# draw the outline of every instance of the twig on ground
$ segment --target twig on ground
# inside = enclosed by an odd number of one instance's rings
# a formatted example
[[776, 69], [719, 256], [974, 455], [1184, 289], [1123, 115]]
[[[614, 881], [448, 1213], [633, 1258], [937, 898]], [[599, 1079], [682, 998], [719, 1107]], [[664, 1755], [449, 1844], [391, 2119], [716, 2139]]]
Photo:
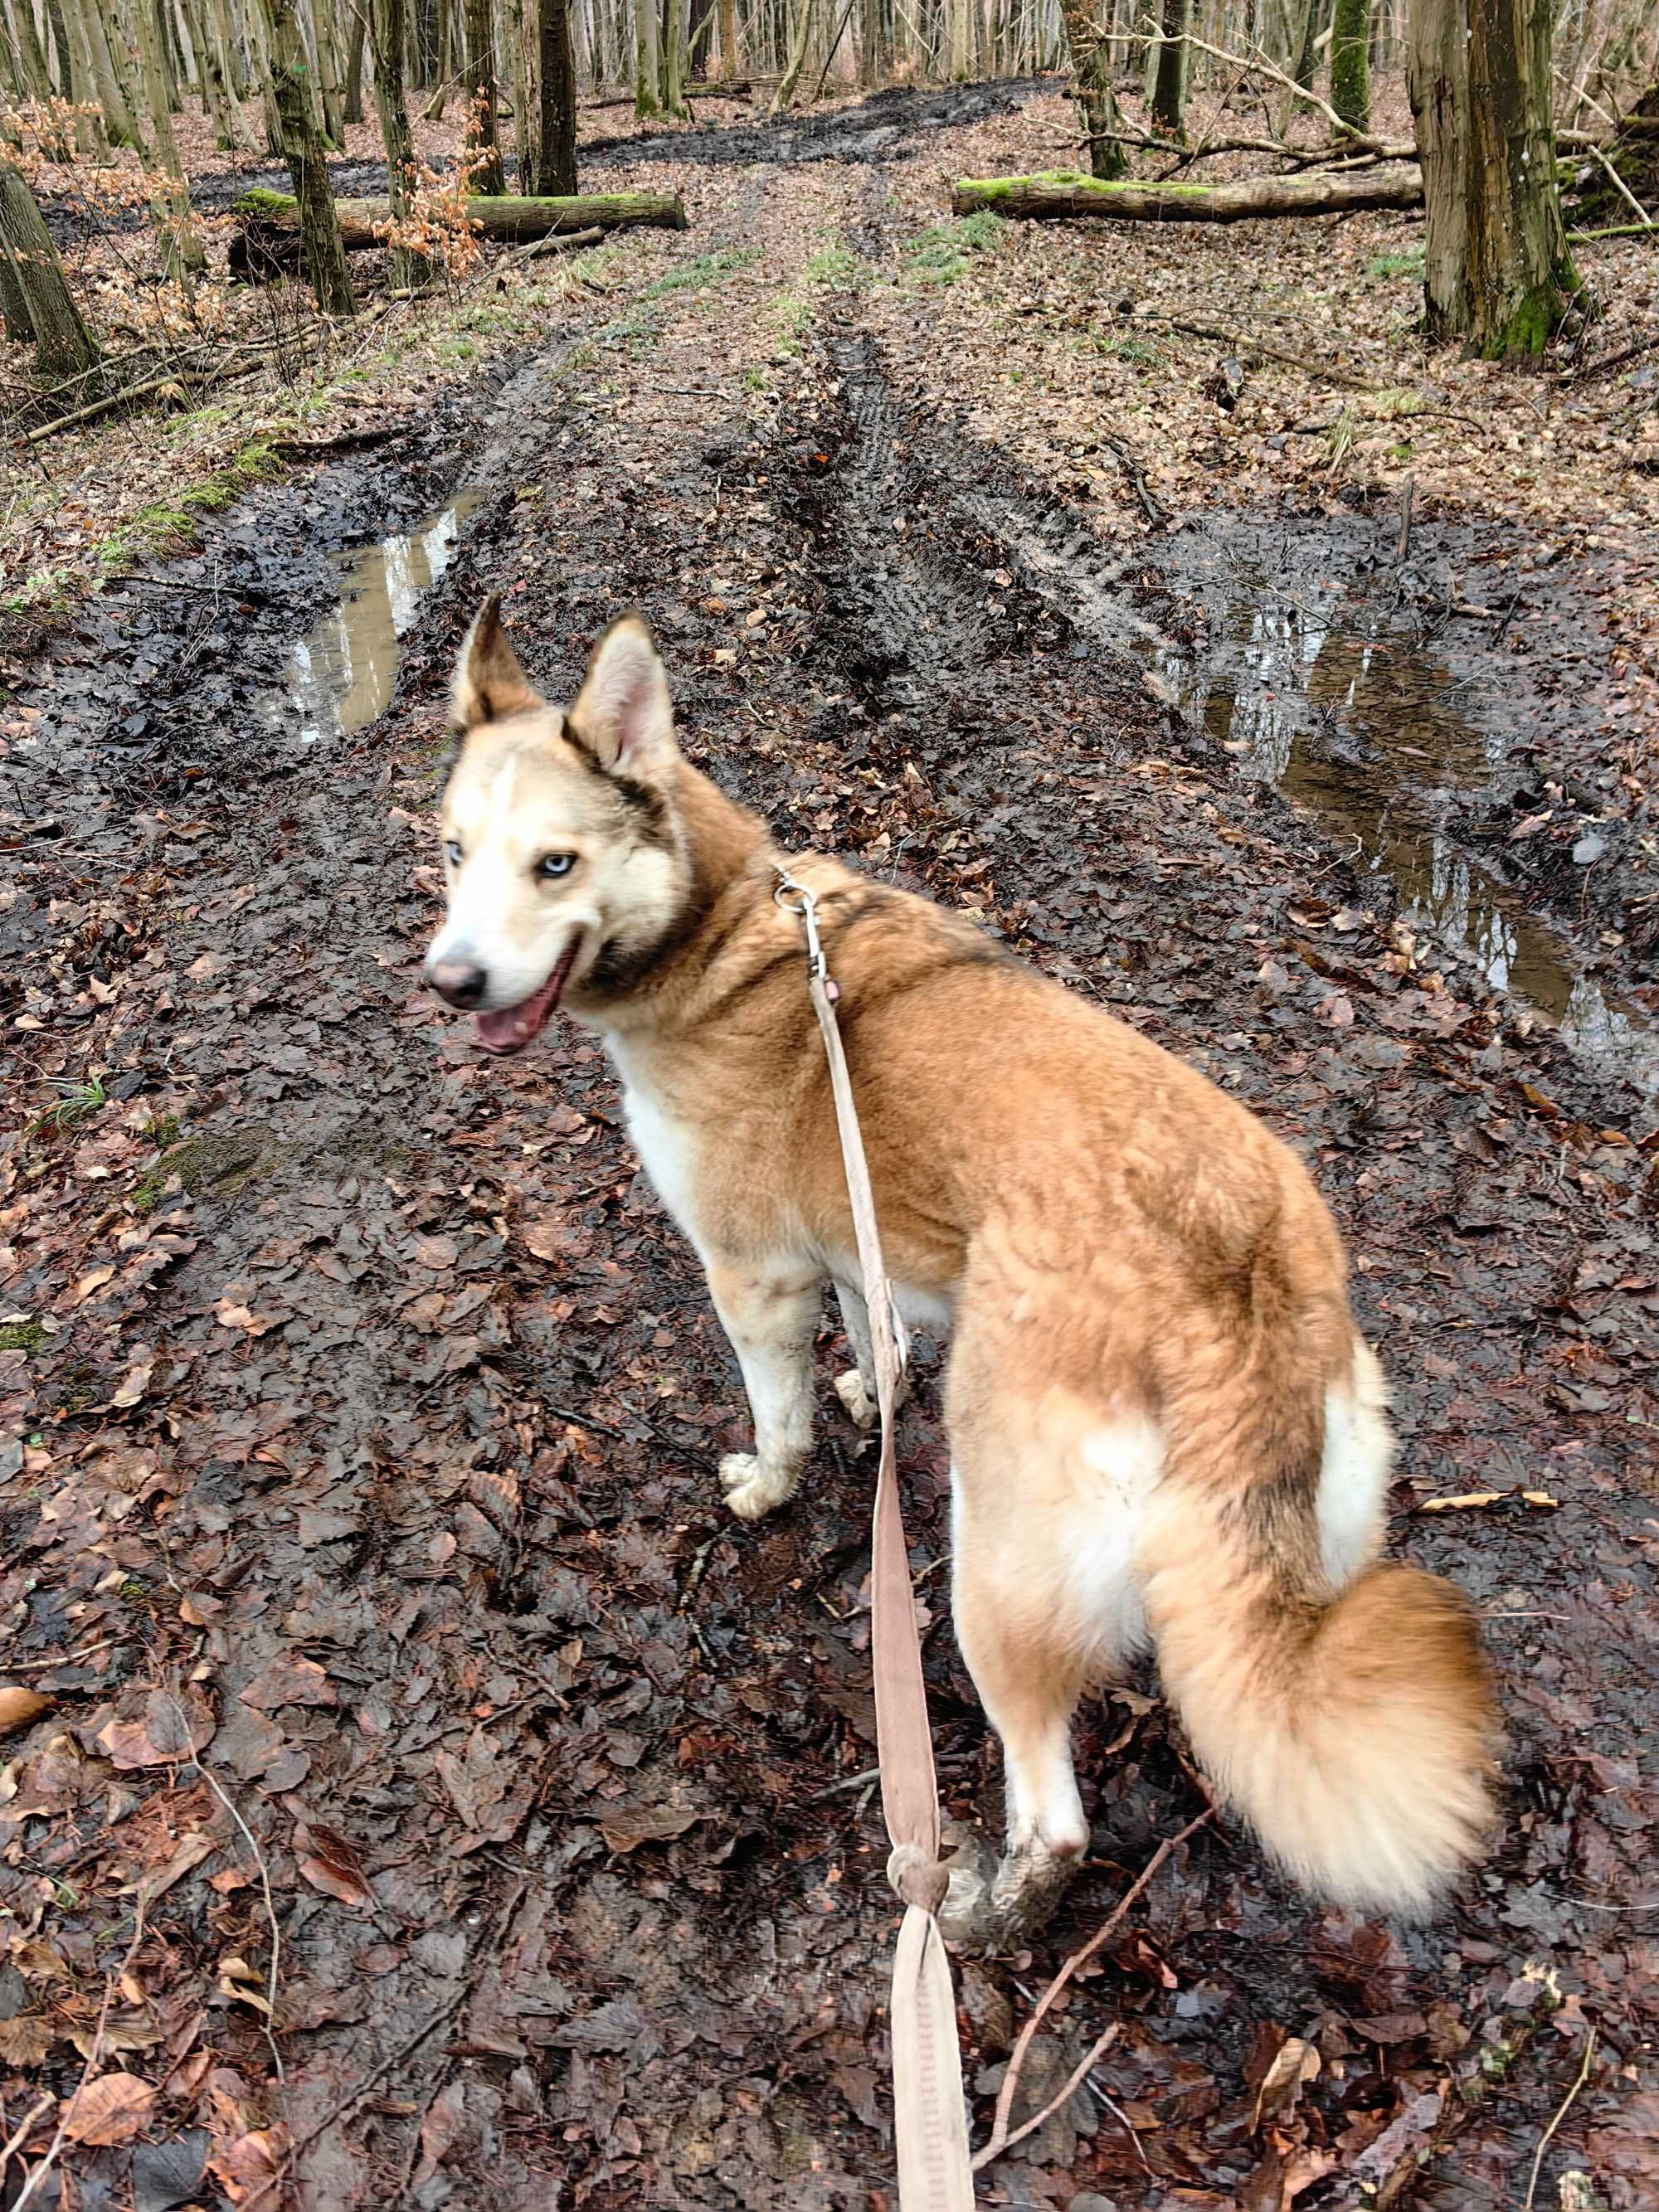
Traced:
[[1547, 2148], [1587, 2080], [1596, 2045], [1597, 2035], [1595, 2028], [1591, 2027], [1587, 2036], [1583, 2057], [1579, 2070], [1566, 2095], [1541, 2136], [1534, 2154], [1522, 2212], [1532, 2212], [1543, 2160]]
[[[211, 1771], [195, 1755], [191, 1761], [229, 1815], [253, 1852], [260, 1877], [264, 1909], [270, 1930], [270, 1950], [266, 1992], [267, 2010], [263, 2024], [277, 2081], [285, 2082], [285, 2070], [274, 2032], [281, 1953], [281, 1930], [276, 1914], [268, 1862], [256, 1835]], [[189, 1725], [177, 1698], [172, 1700], [178, 1711], [186, 1745], [191, 1741]]]
[[1614, 164], [1599, 145], [1591, 143], [1586, 149], [1604, 171], [1609, 180], [1638, 219], [1639, 225], [1647, 228], [1654, 228], [1653, 220], [1620, 175]]
[[527, 1878], [516, 1883], [494, 1922], [489, 1938], [476, 1948], [471, 1968], [452, 1995], [404, 2043], [388, 2055], [301, 2137], [292, 2142], [277, 2172], [265, 2179], [246, 2200], [241, 2212], [270, 2212], [272, 2191], [283, 2189], [299, 2158], [338, 2121], [354, 2113], [384, 2080], [406, 2062], [434, 2032], [451, 2020], [471, 1996], [476, 1977], [495, 1956], [530, 1887]]
[[1102, 429], [1098, 434], [1102, 442], [1115, 457], [1127, 475], [1149, 521], [1156, 528], [1169, 520], [1168, 512], [1148, 488], [1142, 466], [1124, 444], [1112, 434]]
[[1192, 323], [1156, 309], [1137, 309], [1134, 321], [1157, 321], [1183, 333], [1228, 344], [1243, 352], [1253, 352], [1299, 368], [1303, 373], [1372, 394], [1397, 387], [1376, 384], [1332, 363], [1319, 362], [1252, 335], [1217, 325]]
[[1100, 2035], [1064, 2085], [1042, 2110], [999, 2140], [994, 2133], [990, 2142], [969, 2161], [975, 2172], [1036, 2130], [1077, 2092], [1089, 2072], [1121, 2032], [1121, 2023], [1114, 2022]]
[[115, 1990], [132, 1963], [145, 1931], [145, 1902], [142, 1891], [136, 1899], [134, 1934], [118, 1970], [106, 1977], [102, 2001], [93, 2039], [76, 2089], [61, 2108], [52, 2141], [40, 2164], [29, 2172], [12, 2205], [12, 2212], [21, 2212], [34, 2198], [61, 2152], [69, 2118], [76, 2102], [96, 2075], [102, 2058], [110, 2008]]
[[91, 1657], [134, 1639], [131, 1635], [107, 1638], [88, 1647], [84, 1650], [53, 1658], [14, 1659], [9, 1657], [3, 1664], [6, 1674], [40, 1673], [77, 1666]]
[[[1067, 1959], [1048, 1985], [1017, 2039], [998, 2096], [990, 2138], [971, 2162], [975, 2172], [998, 2156], [1013, 2139], [1007, 2124], [1024, 2059], [1039, 2026], [1066, 1985], [1117, 1929], [1139, 1896], [1144, 1893], [1163, 1862], [1184, 1841], [1213, 1817], [1214, 1806], [1208, 1806], [1176, 1834], [1161, 1842], [1146, 1865], [1093, 1936]], [[1093, 2063], [1096, 2052], [1077, 2076], [1079, 2081]], [[1069, 2095], [1077, 2086], [1074, 2081], [1063, 2094]]]
[[513, 251], [501, 258], [498, 266], [588, 246], [601, 242], [607, 234], [602, 226], [591, 226], [577, 231], [562, 234], [555, 233]]
[[19, 2151], [36, 2124], [58, 2100], [49, 2093], [39, 2099], [19, 2125], [0, 2148], [0, 2183], [3, 2180], [11, 2159]]
[[1652, 333], [1608, 355], [1600, 356], [1571, 370], [1559, 373], [1553, 380], [1558, 386], [1567, 386], [1606, 374], [1659, 346], [1659, 331]]

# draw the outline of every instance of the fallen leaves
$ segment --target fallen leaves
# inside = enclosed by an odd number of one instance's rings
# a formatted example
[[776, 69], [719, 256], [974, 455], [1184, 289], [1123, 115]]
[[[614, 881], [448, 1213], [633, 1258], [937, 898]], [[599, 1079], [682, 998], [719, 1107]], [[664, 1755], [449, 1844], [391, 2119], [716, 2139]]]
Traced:
[[118, 2071], [100, 2075], [76, 2092], [61, 2115], [67, 2139], [86, 2146], [108, 2147], [130, 2142], [146, 2128], [156, 2102], [157, 2090], [137, 2076]]
[[52, 1699], [23, 1687], [12, 1685], [0, 1685], [0, 1739], [27, 1726], [52, 1707]]
[[375, 1900], [355, 1847], [335, 1831], [317, 1824], [298, 1823], [293, 1838], [296, 1868], [304, 1880], [314, 1889], [359, 1911], [373, 1911]]
[[94, 1734], [93, 1741], [118, 1770], [148, 1768], [192, 1759], [212, 1741], [216, 1724], [204, 1693], [193, 1686], [176, 1694], [164, 1688], [125, 1693], [115, 1712]]
[[323, 1668], [317, 1662], [288, 1652], [276, 1659], [240, 1693], [244, 1703], [264, 1712], [286, 1705], [326, 1706], [338, 1704], [337, 1693]]

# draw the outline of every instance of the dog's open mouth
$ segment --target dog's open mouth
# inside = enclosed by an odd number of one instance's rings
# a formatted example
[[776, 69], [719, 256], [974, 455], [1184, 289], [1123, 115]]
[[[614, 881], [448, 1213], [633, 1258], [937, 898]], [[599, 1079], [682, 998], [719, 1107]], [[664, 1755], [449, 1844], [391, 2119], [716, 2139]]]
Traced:
[[574, 933], [546, 983], [536, 993], [513, 1007], [474, 1015], [477, 1041], [488, 1051], [501, 1055], [518, 1051], [542, 1030], [557, 1006], [580, 945], [581, 932]]

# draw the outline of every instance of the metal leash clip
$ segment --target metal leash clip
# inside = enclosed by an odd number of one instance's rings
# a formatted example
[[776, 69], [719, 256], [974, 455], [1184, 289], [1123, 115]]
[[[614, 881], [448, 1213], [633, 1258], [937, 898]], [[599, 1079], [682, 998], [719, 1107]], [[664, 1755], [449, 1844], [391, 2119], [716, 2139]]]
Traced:
[[833, 1004], [839, 997], [839, 987], [830, 976], [817, 928], [816, 894], [793, 877], [781, 865], [774, 864], [778, 880], [774, 891], [774, 901], [781, 909], [801, 919], [806, 940], [809, 975], [823, 987], [826, 998]]

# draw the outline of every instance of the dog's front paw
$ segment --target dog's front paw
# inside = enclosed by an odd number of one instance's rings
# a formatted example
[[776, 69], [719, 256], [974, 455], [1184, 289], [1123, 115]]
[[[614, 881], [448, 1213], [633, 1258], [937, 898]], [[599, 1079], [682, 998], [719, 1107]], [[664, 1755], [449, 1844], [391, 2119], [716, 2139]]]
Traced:
[[757, 1520], [787, 1500], [795, 1487], [793, 1478], [777, 1469], [764, 1469], [756, 1455], [730, 1453], [720, 1461], [719, 1474], [729, 1508], [740, 1518]]
[[867, 1386], [862, 1374], [855, 1368], [835, 1376], [832, 1388], [843, 1407], [858, 1428], [867, 1430], [876, 1425], [880, 1416], [877, 1398]]

